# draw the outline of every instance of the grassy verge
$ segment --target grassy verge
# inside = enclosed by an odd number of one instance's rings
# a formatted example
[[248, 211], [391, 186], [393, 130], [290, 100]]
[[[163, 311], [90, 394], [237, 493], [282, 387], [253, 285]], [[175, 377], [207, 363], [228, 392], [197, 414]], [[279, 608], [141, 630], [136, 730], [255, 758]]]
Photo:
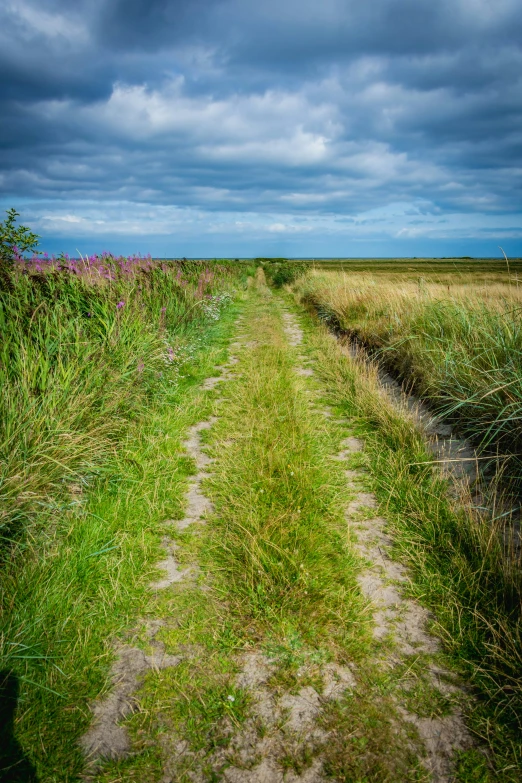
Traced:
[[334, 649], [337, 643], [347, 646], [359, 636], [361, 605], [355, 577], [357, 559], [350, 548], [343, 515], [348, 496], [342, 470], [332, 469], [331, 460], [341, 428], [325, 425], [324, 416], [311, 408], [303, 383], [295, 373], [295, 360], [282, 330], [278, 305], [269, 300], [262, 306], [257, 302], [256, 327], [252, 332], [253, 342], [244, 354], [240, 369], [241, 377], [233, 386], [230, 402], [214, 428], [215, 438], [227, 446], [221, 451], [210, 489], [218, 509], [212, 528], [212, 559], [231, 610], [240, 618], [241, 626], [248, 622], [255, 633], [271, 634], [275, 637], [296, 634], [308, 644], [324, 646], [326, 636]]
[[[194, 292], [176, 296], [176, 271], [151, 270], [140, 279], [120, 280], [97, 287], [90, 281], [66, 277], [32, 280], [21, 278], [9, 292], [9, 351], [17, 353], [19, 363], [7, 370], [11, 375], [3, 389], [6, 435], [3, 446], [13, 450], [4, 466], [3, 490], [7, 493], [2, 570], [1, 629], [2, 715], [8, 727], [14, 716], [13, 733], [2, 736], [0, 780], [72, 781], [78, 779], [84, 763], [77, 742], [91, 718], [87, 703], [105, 689], [114, 639], [127, 634], [150, 603], [149, 585], [162, 551], [160, 545], [164, 518], [181, 514], [188, 475], [195, 469], [183, 455], [180, 442], [184, 431], [200, 414], [201, 401], [194, 390], [219, 360], [235, 311], [231, 306], [221, 312], [215, 291], [204, 303], [208, 312], [182, 319], [195, 302]], [[31, 378], [45, 360], [49, 363], [49, 388], [33, 389]], [[80, 306], [83, 295], [99, 308], [97, 316], [85, 325]], [[42, 305], [36, 315], [30, 298], [39, 296], [30, 287], [40, 288]], [[21, 394], [17, 427], [13, 426], [15, 393]], [[114, 301], [125, 289], [125, 306], [118, 311]], [[169, 300], [163, 312], [157, 286]], [[222, 282], [231, 290], [234, 280], [229, 274]], [[104, 313], [108, 316], [106, 332], [101, 331]], [[45, 352], [45, 338], [56, 349]]]
[[69, 483], [92, 474], [112, 451], [129, 422], [142, 414], [162, 386], [161, 376], [171, 364], [177, 365], [187, 338], [198, 324], [211, 322], [221, 303], [220, 294], [233, 286], [234, 274], [230, 266], [217, 264], [211, 269], [198, 263], [159, 265], [137, 258], [129, 267], [122, 259], [102, 258], [81, 269], [60, 266], [40, 271], [9, 266], [4, 261], [0, 267], [0, 456], [0, 557], [37, 524], [46, 503], [69, 497]]
[[301, 298], [314, 305], [320, 317], [358, 339], [375, 352], [383, 363], [434, 408], [459, 426], [459, 430], [481, 447], [487, 449], [499, 460], [504, 478], [520, 489], [522, 442], [521, 305], [522, 301], [518, 281], [505, 274], [449, 274], [415, 278], [414, 273], [397, 274], [391, 269], [387, 275], [333, 273], [312, 275], [298, 286]]
[[379, 498], [393, 536], [398, 557], [410, 566], [412, 594], [435, 612], [434, 626], [454, 664], [472, 684], [476, 699], [468, 704], [468, 719], [473, 729], [489, 746], [491, 753], [489, 772], [485, 760], [463, 759], [459, 773], [464, 780], [486, 780], [493, 769], [493, 779], [514, 781], [519, 779], [522, 766], [521, 730], [522, 718], [520, 605], [522, 592], [519, 570], [504, 558], [498, 529], [449, 500], [446, 483], [432, 466], [422, 438], [411, 421], [393, 408], [379, 387], [376, 371], [348, 359], [325, 329], [310, 317], [308, 321], [308, 340], [314, 351], [317, 369], [328, 390], [329, 400], [340, 413], [352, 417], [365, 441], [365, 458], [372, 478], [371, 483]]

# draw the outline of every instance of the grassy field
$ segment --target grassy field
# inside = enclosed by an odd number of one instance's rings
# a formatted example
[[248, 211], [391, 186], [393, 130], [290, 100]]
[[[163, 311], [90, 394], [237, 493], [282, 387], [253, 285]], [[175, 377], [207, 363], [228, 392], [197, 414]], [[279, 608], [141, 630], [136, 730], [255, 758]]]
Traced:
[[[370, 269], [327, 270], [275, 262], [165, 262], [104, 256], [75, 262], [64, 258], [3, 265], [0, 291], [2, 503], [1, 714], [7, 727], [0, 750], [0, 781], [78, 781], [289, 781], [515, 783], [521, 774], [520, 566], [505, 557], [498, 529], [451, 491], [413, 420], [388, 400], [373, 366], [351, 358], [329, 332], [332, 326], [357, 336], [483, 447], [511, 454], [506, 471], [515, 481], [520, 432], [520, 304], [516, 263], [469, 274], [470, 260], [444, 260], [433, 273], [433, 260], [377, 260]], [[100, 710], [108, 715], [102, 753], [84, 739], [98, 726]], [[129, 681], [125, 661], [143, 661]], [[111, 698], [122, 703], [111, 714]]]
[[522, 473], [520, 455], [522, 451], [522, 293], [516, 272], [477, 272], [472, 275], [461, 271], [432, 273], [420, 277], [417, 271], [406, 273], [390, 268], [390, 272], [362, 273], [313, 271], [299, 287], [299, 297], [314, 307], [322, 320], [342, 330], [368, 347], [381, 363], [448, 420], [457, 425], [462, 434], [471, 438], [480, 449], [499, 455], [505, 478], [518, 484]]
[[509, 265], [509, 273], [522, 273], [522, 259], [516, 258], [508, 260], [508, 267], [505, 260], [502, 256], [497, 259], [463, 258], [369, 258], [329, 259], [293, 259], [292, 262], [303, 263], [309, 268], [321, 271], [368, 272], [372, 274], [391, 273], [396, 273], [419, 276], [426, 275], [439, 277], [443, 273], [453, 274], [461, 272], [466, 275], [473, 274], [499, 274], [504, 276]]

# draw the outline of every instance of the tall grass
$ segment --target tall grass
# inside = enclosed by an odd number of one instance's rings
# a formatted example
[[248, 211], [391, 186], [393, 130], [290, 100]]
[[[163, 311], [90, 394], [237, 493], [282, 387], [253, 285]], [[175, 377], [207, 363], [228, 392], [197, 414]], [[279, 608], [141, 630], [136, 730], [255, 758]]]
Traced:
[[175, 262], [163, 264], [146, 259], [115, 259], [107, 255], [77, 263], [62, 258], [0, 266], [0, 461], [0, 715], [13, 725], [0, 739], [0, 780], [28, 780], [31, 763], [42, 782], [77, 779], [84, 763], [77, 740], [91, 720], [87, 704], [103, 690], [115, 638], [128, 632], [152, 599], [148, 587], [160, 554], [164, 520], [182, 512], [186, 478], [192, 467], [182, 455], [181, 438], [194, 413], [194, 385], [211, 372], [217, 358], [219, 338], [233, 312], [215, 324], [246, 269], [224, 263]]
[[489, 277], [483, 281], [469, 276], [446, 276], [443, 282], [423, 279], [405, 281], [403, 276], [335, 273], [314, 273], [298, 285], [300, 297], [314, 306], [323, 320], [345, 331], [368, 346], [381, 360], [415, 391], [430, 402], [434, 409], [457, 424], [462, 434], [472, 438], [479, 447], [510, 457], [504, 460], [504, 476], [521, 485], [522, 465], [522, 292], [514, 282]]
[[219, 291], [231, 281], [232, 267], [223, 263], [210, 268], [195, 262], [157, 264], [147, 259], [115, 259], [107, 255], [78, 265], [63, 259], [12, 266], [5, 263], [0, 271], [0, 471], [0, 523], [1, 549], [37, 524], [40, 514], [52, 500], [69, 495], [77, 483], [86, 483], [132, 419], [138, 415], [155, 390], [166, 366], [175, 360], [181, 336], [195, 319], [211, 318]]
[[[489, 521], [469, 504], [448, 494], [447, 481], [433, 466], [423, 438], [405, 408], [399, 411], [380, 384], [377, 365], [360, 358], [353, 359], [335, 342], [328, 338], [326, 329], [316, 327], [311, 339], [317, 350], [316, 369], [329, 391], [329, 400], [358, 425], [365, 442], [365, 460], [399, 558], [408, 565], [411, 580], [409, 588], [414, 596], [432, 611], [432, 627], [441, 638], [445, 650], [471, 686], [475, 699], [467, 704], [466, 711], [470, 726], [479, 738], [488, 744], [492, 752], [490, 761], [495, 770], [494, 780], [519, 781], [522, 764], [521, 730], [522, 726], [521, 639], [522, 577], [520, 562], [505, 557], [503, 543], [503, 520]], [[489, 777], [471, 776], [465, 780], [489, 780]]]

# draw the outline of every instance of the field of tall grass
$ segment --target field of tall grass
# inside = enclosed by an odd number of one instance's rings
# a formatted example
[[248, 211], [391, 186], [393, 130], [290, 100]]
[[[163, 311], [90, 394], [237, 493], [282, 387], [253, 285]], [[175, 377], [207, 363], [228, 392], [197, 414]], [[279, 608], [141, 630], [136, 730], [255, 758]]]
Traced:
[[86, 705], [103, 687], [110, 660], [110, 643], [131, 623], [148, 593], [147, 585], [160, 553], [161, 521], [179, 508], [191, 465], [185, 464], [180, 439], [191, 414], [192, 389], [213, 366], [221, 321], [225, 318], [244, 270], [227, 262], [157, 261], [142, 257], [118, 258], [107, 253], [76, 261], [66, 257], [0, 258], [0, 562], [2, 591], [0, 597], [0, 718], [10, 726], [16, 704], [16, 741], [7, 733], [0, 743], [0, 780], [34, 780], [17, 743], [38, 761], [38, 780], [70, 780], [82, 769], [77, 738], [90, 719]]
[[516, 275], [493, 273], [449, 273], [420, 277], [413, 272], [394, 273], [392, 269], [385, 273], [350, 273], [315, 270], [298, 284], [298, 293], [303, 300], [314, 307], [322, 320], [362, 343], [411, 389], [429, 402], [433, 409], [457, 425], [460, 433], [471, 438], [478, 447], [499, 456], [505, 478], [521, 486], [522, 466], [522, 289]]
[[166, 368], [179, 359], [184, 335], [195, 323], [212, 319], [221, 302], [220, 292], [231, 285], [232, 267], [226, 263], [207, 266], [201, 262], [157, 263], [141, 258], [114, 258], [108, 254], [76, 262], [68, 259], [40, 259], [2, 266], [0, 284], [0, 407], [2, 414], [0, 425], [0, 532], [3, 551], [23, 534], [31, 531], [50, 504], [71, 496], [81, 484], [87, 484], [132, 419], [140, 414], [153, 394], [161, 393]]
[[[490, 748], [495, 779], [518, 780], [521, 766], [522, 692], [520, 688], [522, 591], [519, 528], [515, 520], [521, 486], [521, 427], [520, 296], [516, 281], [488, 274], [481, 278], [451, 274], [427, 281], [403, 274], [351, 274], [316, 270], [294, 284], [294, 293], [306, 306], [325, 348], [323, 374], [332, 391], [332, 400], [344, 405], [340, 412], [358, 422], [364, 439], [369, 471], [398, 557], [410, 567], [412, 593], [431, 610], [446, 652], [471, 685], [476, 701], [467, 716], [476, 735]], [[490, 507], [477, 506], [476, 487], [450, 488], [446, 479], [435, 467], [424, 436], [404, 406], [398, 406], [383, 386], [377, 361], [368, 361], [368, 354], [377, 358], [457, 424], [487, 450], [511, 457], [495, 463], [504, 467], [508, 493], [490, 473], [481, 484], [481, 501]], [[369, 348], [353, 356], [339, 343], [327, 338], [327, 327], [349, 335]], [[317, 330], [317, 315], [326, 325]], [[470, 780], [488, 780], [479, 774]]]

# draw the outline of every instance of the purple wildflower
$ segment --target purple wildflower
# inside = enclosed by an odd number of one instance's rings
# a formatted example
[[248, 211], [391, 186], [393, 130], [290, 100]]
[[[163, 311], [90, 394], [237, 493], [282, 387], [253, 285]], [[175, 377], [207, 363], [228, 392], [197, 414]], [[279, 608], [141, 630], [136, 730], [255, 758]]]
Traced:
[[126, 301], [122, 300], [118, 302], [116, 306], [118, 308], [116, 309], [121, 309], [125, 306], [125, 302]]

